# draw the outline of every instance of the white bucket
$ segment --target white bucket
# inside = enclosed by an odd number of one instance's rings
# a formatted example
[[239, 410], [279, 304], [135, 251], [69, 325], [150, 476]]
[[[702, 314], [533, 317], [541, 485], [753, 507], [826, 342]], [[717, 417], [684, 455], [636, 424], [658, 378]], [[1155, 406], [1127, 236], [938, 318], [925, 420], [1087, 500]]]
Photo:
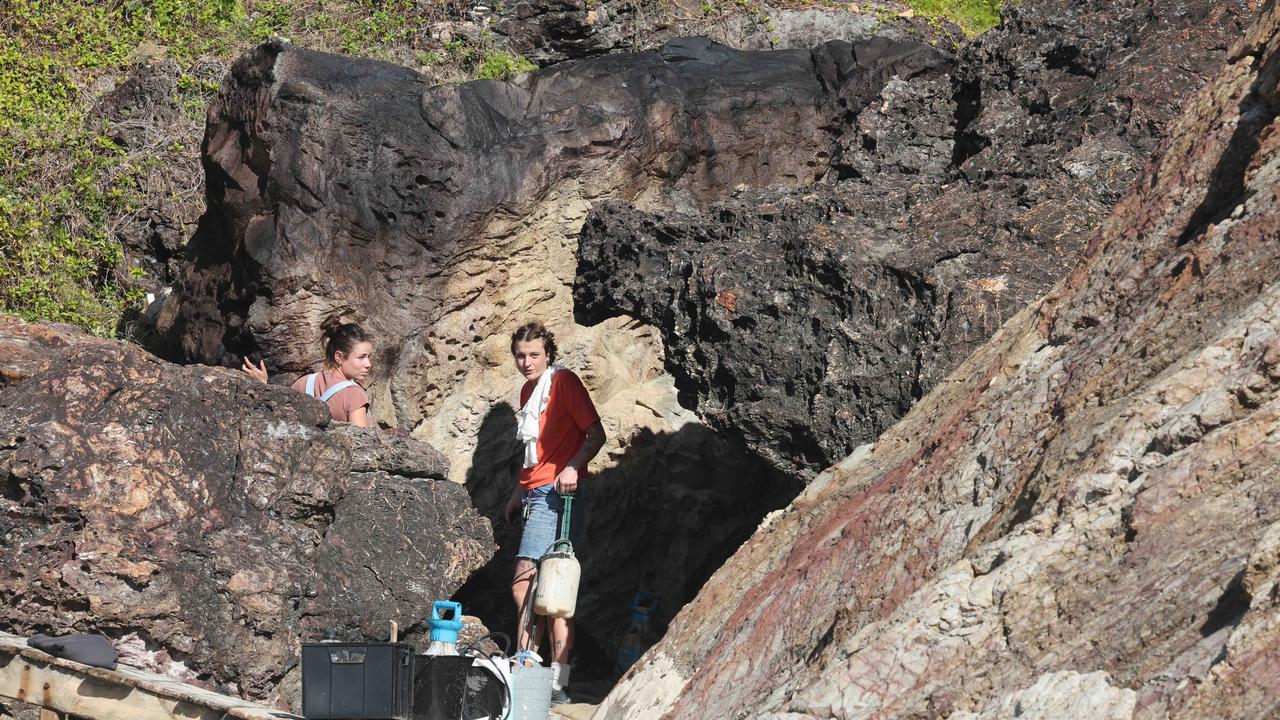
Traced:
[[550, 714], [552, 686], [552, 668], [539, 665], [527, 666], [518, 663], [511, 668], [511, 705], [510, 720], [547, 720]]

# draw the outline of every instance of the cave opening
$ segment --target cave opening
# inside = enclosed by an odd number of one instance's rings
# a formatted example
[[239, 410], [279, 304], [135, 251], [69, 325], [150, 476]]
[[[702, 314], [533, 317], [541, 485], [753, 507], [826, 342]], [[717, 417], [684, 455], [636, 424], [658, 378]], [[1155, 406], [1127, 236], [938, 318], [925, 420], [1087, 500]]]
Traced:
[[[590, 477], [578, 495], [586, 507], [586, 523], [575, 551], [583, 570], [575, 615], [576, 631], [571, 694], [587, 702], [605, 695], [625, 669], [630, 641], [625, 639], [631, 605], [639, 593], [650, 593], [657, 601], [643, 646], [659, 641], [677, 612], [696, 596], [705, 581], [748, 539], [768, 513], [788, 505], [803, 485], [733, 441], [699, 423], [686, 423], [671, 433], [640, 429], [624, 440], [620, 454], [611, 455], [609, 467]], [[498, 551], [454, 596], [467, 614], [479, 617], [489, 630], [515, 635], [516, 613], [509, 590], [521, 531], [504, 523], [503, 511], [518, 464], [519, 450], [514, 441], [516, 417], [508, 405], [493, 407], [482, 421], [466, 484], [476, 509], [492, 523]]]

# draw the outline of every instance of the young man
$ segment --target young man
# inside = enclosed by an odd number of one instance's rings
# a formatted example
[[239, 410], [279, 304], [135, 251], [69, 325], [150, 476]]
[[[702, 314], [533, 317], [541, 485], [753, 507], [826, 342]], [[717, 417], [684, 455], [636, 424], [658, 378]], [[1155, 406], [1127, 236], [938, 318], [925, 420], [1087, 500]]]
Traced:
[[[590, 460], [601, 450], [606, 438], [598, 413], [580, 379], [571, 371], [555, 365], [556, 348], [553, 335], [536, 321], [520, 327], [512, 336], [511, 348], [516, 367], [526, 379], [521, 391], [517, 431], [524, 453], [519, 481], [505, 509], [506, 522], [513, 524], [523, 508], [524, 526], [511, 590], [520, 619], [517, 648], [538, 648], [547, 619], [533, 614], [529, 592], [537, 561], [552, 548], [560, 528], [564, 502], [561, 494], [576, 493]], [[569, 659], [575, 634], [572, 619], [551, 618], [553, 686], [552, 703], [568, 703]], [[580, 499], [572, 503], [570, 540], [582, 527]]]

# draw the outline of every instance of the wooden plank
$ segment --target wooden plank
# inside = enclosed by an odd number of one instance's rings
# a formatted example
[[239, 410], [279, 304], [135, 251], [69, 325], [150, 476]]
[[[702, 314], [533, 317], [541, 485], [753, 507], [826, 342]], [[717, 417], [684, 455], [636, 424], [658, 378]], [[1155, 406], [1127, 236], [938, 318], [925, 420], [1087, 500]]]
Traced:
[[0, 695], [60, 712], [98, 720], [222, 720], [223, 711], [162, 697], [148, 691], [81, 674], [69, 669], [13, 655], [0, 657]]
[[114, 670], [92, 667], [49, 655], [29, 647], [24, 639], [0, 631], [0, 695], [62, 713], [95, 720], [221, 720], [229, 717], [241, 720], [303, 720], [299, 716], [207, 690], [167, 677], [123, 665]]

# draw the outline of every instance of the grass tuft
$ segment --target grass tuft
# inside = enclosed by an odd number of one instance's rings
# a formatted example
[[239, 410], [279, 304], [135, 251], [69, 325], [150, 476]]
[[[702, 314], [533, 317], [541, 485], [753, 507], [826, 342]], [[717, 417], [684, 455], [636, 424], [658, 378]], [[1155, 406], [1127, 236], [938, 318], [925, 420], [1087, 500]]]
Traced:
[[934, 19], [950, 20], [960, 27], [968, 37], [973, 37], [999, 24], [1002, 0], [906, 0], [914, 11], [923, 17]]

